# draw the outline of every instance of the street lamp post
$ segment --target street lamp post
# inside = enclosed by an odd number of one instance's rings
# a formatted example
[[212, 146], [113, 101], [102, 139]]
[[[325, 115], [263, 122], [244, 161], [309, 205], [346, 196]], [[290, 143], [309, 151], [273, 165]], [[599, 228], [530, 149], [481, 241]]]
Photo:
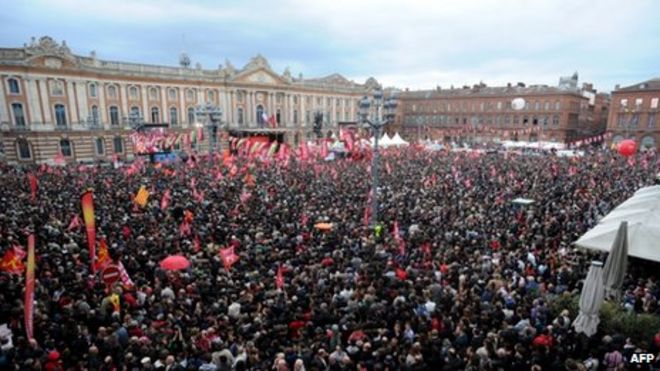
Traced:
[[[378, 195], [379, 183], [379, 140], [383, 127], [394, 120], [394, 114], [397, 104], [395, 98], [390, 98], [383, 102], [383, 91], [378, 87], [373, 93], [373, 99], [371, 100], [366, 96], [359, 102], [361, 121], [372, 128], [374, 137], [374, 145], [372, 163], [372, 193], [371, 216], [370, 224], [373, 228], [378, 224], [379, 199]], [[370, 117], [370, 108], [373, 103], [375, 109], [374, 116]]]
[[208, 102], [204, 105], [200, 105], [196, 107], [196, 115], [199, 117], [203, 117], [208, 130], [209, 144], [209, 161], [212, 162], [213, 151], [215, 153], [215, 148], [217, 141], [217, 133], [219, 128], [224, 128], [224, 125], [221, 126], [222, 110], [218, 107]]

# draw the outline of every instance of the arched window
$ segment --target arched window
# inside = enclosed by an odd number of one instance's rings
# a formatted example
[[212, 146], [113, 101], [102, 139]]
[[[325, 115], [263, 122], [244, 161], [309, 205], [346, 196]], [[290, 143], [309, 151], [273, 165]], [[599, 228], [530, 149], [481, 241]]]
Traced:
[[153, 87], [152, 86], [149, 90], [149, 98], [152, 100], [158, 100], [158, 92], [157, 88]]
[[23, 139], [18, 139], [16, 145], [17, 145], [17, 149], [18, 155], [20, 160], [26, 160], [31, 159], [31, 149], [30, 145], [27, 140]]
[[281, 123], [281, 113], [280, 109], [277, 109], [276, 112], [276, 121], [278, 125]]
[[560, 118], [559, 115], [553, 115], [552, 124], [552, 125], [557, 126], [559, 125]]
[[296, 124], [298, 123], [298, 112], [299, 111], [295, 110], [293, 112], [293, 123]]
[[169, 89], [168, 90], [168, 96], [169, 100], [173, 100], [172, 101], [176, 100], [177, 94], [176, 95], [176, 90], [172, 88], [171, 88]]
[[264, 115], [263, 107], [262, 105], [258, 105], [256, 108], [256, 113], [257, 123], [260, 124], [264, 124], [263, 113]]
[[20, 94], [20, 86], [18, 80], [14, 78], [11, 78], [7, 80], [8, 82], [9, 90], [8, 88], [10, 94]]
[[129, 95], [130, 99], [137, 100], [139, 95], [138, 88], [135, 86], [131, 86], [129, 89]]
[[107, 87], [108, 93], [108, 98], [112, 99], [116, 99], [117, 97], [117, 90], [116, 86], [112, 85], [111, 85]]
[[118, 107], [114, 106], [110, 106], [112, 107], [109, 107], [109, 112], [110, 122], [112, 126], [118, 126], [119, 124], [119, 112]]
[[25, 127], [26, 125], [26, 121], [22, 103], [12, 103], [12, 111], [14, 119], [15, 126], [18, 127]]
[[152, 107], [151, 110], [151, 122], [154, 123], [160, 123], [160, 116], [158, 107]]
[[91, 113], [92, 123], [95, 124], [99, 124], [99, 116], [98, 107], [95, 105], [94, 104], [91, 108]]
[[238, 108], [237, 111], [237, 118], [238, 124], [242, 124], [241, 125], [244, 123], [244, 115], [243, 110], [242, 108]]
[[59, 126], [66, 126], [67, 124], [66, 114], [66, 110], [65, 106], [61, 104], [58, 104], [54, 106], [55, 111], [56, 125]]
[[555, 110], [557, 110], [557, 111], [561, 109], [561, 104], [559, 100], [555, 102]]
[[59, 145], [60, 143], [60, 151], [63, 157], [72, 157], [73, 155], [73, 151], [71, 143], [69, 139], [61, 139]]
[[186, 92], [186, 99], [189, 101], [193, 101], [194, 99], [194, 91], [191, 89], [187, 89]]
[[117, 154], [123, 153], [123, 140], [122, 138], [118, 136], [119, 137], [114, 137], [113, 141], [114, 153]]
[[209, 89], [207, 96], [208, 96], [208, 100], [211, 102], [215, 102], [215, 95], [214, 91], [210, 90]]
[[176, 107], [171, 107], [170, 109], [169, 116], [170, 124], [173, 126], [177, 126], [178, 124], [178, 113]]
[[89, 93], [90, 97], [95, 98], [97, 97], [98, 93], [97, 89], [97, 85], [95, 83], [91, 83], [90, 85], [89, 83]]
[[193, 107], [189, 107], [187, 111], [188, 124], [192, 125], [195, 121], [195, 111]]
[[103, 155], [105, 151], [104, 146], [104, 142], [103, 138], [96, 138], [95, 141], [95, 150], [97, 155]]
[[130, 110], [130, 115], [133, 117], [139, 117], [141, 116], [141, 112], [139, 107], [137, 106], [132, 106]]

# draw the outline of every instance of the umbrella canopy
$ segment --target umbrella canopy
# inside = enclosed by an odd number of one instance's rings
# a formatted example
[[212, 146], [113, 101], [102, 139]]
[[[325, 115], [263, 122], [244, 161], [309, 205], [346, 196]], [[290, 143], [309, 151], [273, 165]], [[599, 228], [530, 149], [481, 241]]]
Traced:
[[161, 268], [167, 270], [184, 270], [188, 268], [191, 264], [189, 260], [185, 257], [181, 255], [172, 255], [162, 260], [160, 263]]
[[622, 286], [627, 267], [628, 257], [628, 241], [627, 237], [628, 223], [624, 221], [625, 222], [621, 222], [615, 239], [603, 269], [603, 278], [606, 298], [612, 297], [618, 300], [620, 297], [620, 290]]
[[596, 333], [598, 325], [600, 321], [599, 316], [599, 311], [604, 299], [603, 275], [602, 263], [593, 261], [584, 283], [579, 301], [580, 313], [573, 323], [576, 332], [582, 332], [590, 337]]
[[582, 236], [576, 243], [577, 247], [609, 252], [613, 245], [622, 221], [628, 221], [627, 236], [629, 256], [660, 262], [660, 249], [656, 243], [660, 238], [660, 186], [643, 187], [630, 198], [617, 207], [600, 221], [597, 225]]
[[319, 230], [322, 231], [328, 231], [332, 230], [333, 226], [333, 224], [331, 223], [316, 223], [314, 227]]

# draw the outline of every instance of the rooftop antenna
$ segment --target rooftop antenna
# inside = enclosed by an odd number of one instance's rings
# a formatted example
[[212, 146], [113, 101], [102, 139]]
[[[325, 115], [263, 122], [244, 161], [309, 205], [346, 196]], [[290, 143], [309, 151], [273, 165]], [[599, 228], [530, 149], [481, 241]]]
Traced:
[[191, 61], [189, 56], [186, 51], [185, 34], [182, 34], [182, 40], [183, 50], [180, 55], [179, 59], [179, 63], [181, 67], [185, 68], [189, 68], [191, 64]]

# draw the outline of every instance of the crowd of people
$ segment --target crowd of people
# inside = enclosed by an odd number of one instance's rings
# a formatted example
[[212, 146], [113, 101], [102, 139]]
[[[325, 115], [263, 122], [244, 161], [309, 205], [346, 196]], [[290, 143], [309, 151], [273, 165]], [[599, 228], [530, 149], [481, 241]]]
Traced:
[[[0, 255], [16, 244], [25, 247], [29, 232], [36, 235], [36, 269], [34, 338], [28, 340], [24, 326], [24, 274], [0, 273], [0, 325], [7, 324], [0, 353], [0, 370], [278, 370], [613, 370], [629, 366], [624, 360], [633, 352], [660, 353], [660, 335], [637, 342], [600, 330], [592, 339], [574, 333], [570, 311], [553, 312], [550, 305], [561, 295], [578, 295], [592, 256], [573, 247], [573, 242], [638, 188], [653, 184], [658, 168], [655, 154], [639, 155], [631, 162], [610, 151], [593, 151], [580, 158], [467, 152], [429, 152], [411, 148], [383, 153], [380, 166], [382, 188], [372, 196], [369, 158], [320, 161], [260, 162], [237, 157], [230, 166], [218, 158], [159, 165], [29, 167], [0, 166]], [[70, 226], [80, 213], [80, 194], [93, 188], [97, 240], [106, 242], [114, 264], [121, 262], [134, 284], [106, 286], [98, 274], [91, 273], [85, 226]], [[624, 287], [625, 306], [631, 311], [659, 314], [660, 287], [656, 273], [629, 274]], [[171, 254], [185, 255], [193, 264], [184, 271], [163, 271], [158, 262]], [[369, 199], [379, 197], [379, 228], [369, 228]], [[226, 266], [218, 252], [231, 245], [239, 261]], [[144, 208], [134, 203], [135, 193], [143, 185], [151, 192]], [[33, 174], [39, 182], [36, 200], [32, 199], [27, 174]], [[518, 196], [535, 201], [527, 207], [511, 203]], [[319, 221], [331, 224], [330, 230], [314, 228]], [[171, 199], [168, 205], [161, 202], [166, 192]], [[189, 230], [181, 229], [189, 217]]]

